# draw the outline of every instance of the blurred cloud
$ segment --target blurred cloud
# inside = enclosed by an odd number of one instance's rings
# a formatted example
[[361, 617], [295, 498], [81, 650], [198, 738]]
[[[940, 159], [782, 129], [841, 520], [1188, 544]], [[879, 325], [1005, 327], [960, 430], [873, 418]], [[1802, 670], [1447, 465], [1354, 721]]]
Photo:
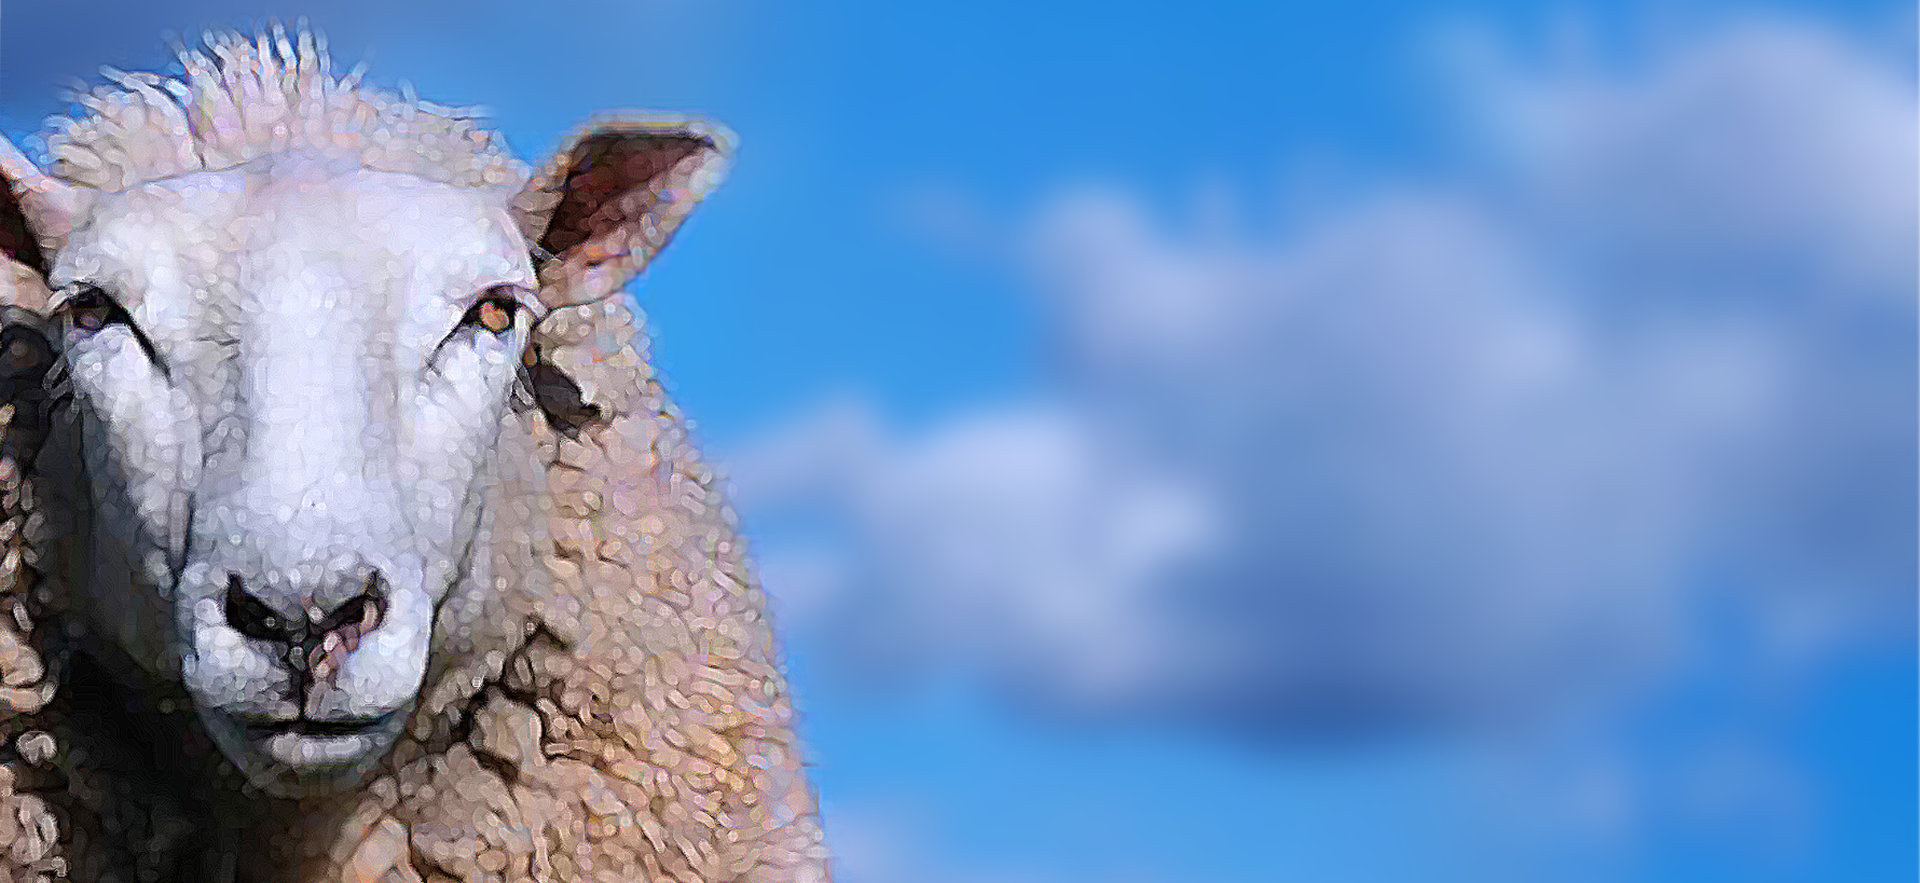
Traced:
[[744, 511], [774, 529], [759, 554], [793, 625], [825, 634], [855, 667], [902, 677], [944, 668], [984, 674], [1012, 695], [1083, 712], [1175, 715], [1273, 735], [1388, 731], [1440, 722], [1499, 720], [1632, 687], [1668, 667], [1706, 616], [1731, 617], [1760, 635], [1753, 663], [1788, 668], [1846, 642], [1912, 635], [1915, 543], [1915, 87], [1908, 66], [1806, 25], [1742, 25], [1627, 69], [1517, 64], [1479, 43], [1454, 47], [1466, 91], [1456, 111], [1476, 150], [1455, 174], [1352, 204], [1287, 237], [1257, 236], [1210, 216], [1164, 224], [1123, 191], [1064, 193], [1021, 225], [1014, 250], [1053, 327], [1057, 371], [1044, 391], [906, 436], [857, 399], [835, 403], [729, 458]]
[[1083, 873], [1069, 877], [994, 860], [991, 856], [975, 855], [956, 861], [952, 844], [943, 842], [938, 815], [917, 801], [894, 797], [848, 807], [831, 807], [829, 811], [835, 828], [835, 877], [861, 883], [1067, 883], [1162, 883], [1159, 879], [1139, 873], [1124, 876], [1102, 873]]
[[1497, 53], [1462, 45], [1454, 66], [1482, 97], [1473, 104], [1489, 158], [1512, 182], [1533, 219], [1549, 222], [1574, 251], [1561, 253], [1585, 273], [1641, 267], [1692, 286], [1731, 288], [1736, 295], [1785, 285], [1809, 296], [1821, 284], [1878, 286], [1879, 293], [1906, 299], [1916, 233], [1915, 208], [1901, 193], [1914, 183], [1911, 60], [1879, 54], [1825, 29], [1789, 22], [1748, 22], [1695, 49], [1659, 60], [1647, 70], [1613, 76], [1585, 65], [1544, 77], [1515, 68]]

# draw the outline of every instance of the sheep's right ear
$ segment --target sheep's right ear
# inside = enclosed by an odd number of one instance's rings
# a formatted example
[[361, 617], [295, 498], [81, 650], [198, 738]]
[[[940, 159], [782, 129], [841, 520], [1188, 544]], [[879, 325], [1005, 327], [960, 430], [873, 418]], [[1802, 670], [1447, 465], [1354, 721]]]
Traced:
[[45, 275], [48, 269], [47, 253], [70, 233], [80, 210], [81, 196], [79, 188], [48, 175], [30, 161], [9, 141], [0, 137], [0, 177], [7, 187], [0, 197], [0, 248], [9, 258]]
[[14, 265], [6, 277], [0, 279], [0, 302], [37, 311], [45, 306], [45, 283], [51, 252], [69, 235], [79, 214], [82, 200], [80, 188], [47, 175], [4, 138], [0, 138], [0, 178], [6, 186], [0, 190], [0, 250]]
[[[24, 157], [8, 140], [0, 140], [0, 210], [0, 282], [0, 400], [20, 407], [38, 388], [53, 359], [53, 336], [45, 321], [50, 295], [47, 279], [52, 251], [67, 237], [80, 213], [81, 191], [75, 186], [49, 176]], [[19, 456], [19, 452], [36, 444], [40, 425], [34, 417], [15, 412], [0, 443], [0, 456]]]

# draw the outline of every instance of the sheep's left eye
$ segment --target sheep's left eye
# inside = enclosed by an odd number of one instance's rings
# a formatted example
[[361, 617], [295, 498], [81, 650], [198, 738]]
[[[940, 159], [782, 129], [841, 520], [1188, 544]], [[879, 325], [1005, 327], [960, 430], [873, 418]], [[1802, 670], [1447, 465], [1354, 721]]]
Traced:
[[476, 326], [494, 334], [503, 334], [513, 329], [520, 307], [519, 301], [504, 286], [490, 290], [472, 306], [463, 320], [463, 324]]
[[81, 284], [68, 300], [64, 309], [75, 328], [89, 334], [100, 330], [110, 324], [127, 323], [126, 312], [102, 288], [89, 284]]

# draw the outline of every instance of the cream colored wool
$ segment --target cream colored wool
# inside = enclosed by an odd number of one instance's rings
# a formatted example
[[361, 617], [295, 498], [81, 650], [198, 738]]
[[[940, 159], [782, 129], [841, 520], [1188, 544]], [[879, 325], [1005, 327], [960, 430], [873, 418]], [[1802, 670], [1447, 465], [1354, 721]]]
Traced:
[[[550, 314], [534, 334], [540, 358], [569, 375], [604, 418], [571, 437], [555, 431], [537, 406], [510, 412], [500, 449], [504, 481], [517, 490], [487, 538], [498, 578], [471, 630], [442, 629], [410, 731], [372, 782], [346, 795], [294, 803], [248, 793], [195, 731], [190, 711], [162, 691], [133, 726], [61, 689], [73, 630], [62, 614], [60, 516], [44, 509], [29, 453], [9, 439], [0, 462], [0, 870], [8, 880], [607, 881], [815, 881], [827, 879], [827, 857], [761, 592], [713, 473], [702, 463], [645, 356], [646, 334], [623, 296]], [[320, 58], [302, 34], [299, 51], [216, 42], [230, 66], [201, 72], [227, 92], [132, 75], [93, 97], [94, 115], [55, 128], [55, 175], [107, 189], [189, 168], [216, 167], [311, 137], [374, 149], [372, 119], [443, 121], [407, 130], [416, 144], [442, 144], [439, 180], [494, 185], [512, 164], [489, 136], [301, 66], [274, 68], [260, 58]], [[313, 116], [223, 115], [223, 101], [302, 76], [346, 110]], [[179, 758], [151, 756], [126, 741], [148, 719], [184, 731]], [[12, 264], [0, 301], [32, 312], [46, 303], [37, 278]], [[180, 119], [154, 113], [148, 99], [168, 89], [187, 96]], [[196, 152], [146, 135], [196, 126]], [[13, 404], [0, 407], [6, 425], [23, 425]], [[255, 70], [254, 84], [220, 71]]]
[[180, 51], [181, 78], [109, 70], [111, 81], [78, 98], [83, 114], [54, 120], [48, 140], [53, 176], [95, 189], [117, 191], [141, 183], [195, 171], [230, 168], [256, 158], [291, 149], [319, 149], [352, 153], [368, 169], [408, 174], [462, 187], [512, 186], [527, 173], [494, 134], [478, 126], [473, 114], [405, 99], [361, 84], [358, 70], [336, 78], [324, 45], [314, 33], [302, 30], [291, 36], [278, 29], [249, 38], [233, 32], [207, 34], [205, 51]]
[[554, 581], [542, 596], [523, 591], [532, 581], [502, 586], [508, 651], [487, 661], [483, 691], [436, 684], [426, 696], [472, 716], [466, 737], [442, 752], [431, 749], [432, 735], [398, 749], [393, 777], [375, 782], [368, 792], [383, 813], [365, 812], [369, 834], [353, 847], [332, 850], [354, 873], [344, 879], [382, 879], [384, 862], [402, 869], [394, 879], [527, 880], [823, 880], [820, 828], [804, 782], [783, 678], [776, 665], [761, 595], [711, 473], [691, 450], [683, 425], [633, 343], [641, 338], [625, 305], [611, 300], [548, 318], [541, 350], [613, 418], [608, 426], [567, 439], [532, 414], [525, 416], [550, 493], [550, 549], [537, 560]]
[[[550, 317], [542, 332], [542, 352], [574, 377], [611, 420], [572, 439], [555, 433], [536, 410], [513, 416], [542, 465], [548, 498], [528, 497], [545, 515], [551, 540], [542, 554], [501, 561], [517, 574], [539, 566], [552, 580], [505, 580], [488, 621], [499, 626], [434, 673], [413, 728], [380, 777], [349, 798], [305, 809], [307, 819], [279, 832], [267, 862], [300, 862], [301, 879], [366, 881], [671, 880], [825, 880], [825, 850], [793, 733], [792, 711], [775, 658], [762, 598], [714, 481], [688, 445], [684, 427], [633, 342], [643, 340], [626, 305], [611, 300]], [[7, 542], [0, 626], [0, 707], [14, 751], [0, 770], [0, 864], [12, 879], [50, 879], [73, 871], [83, 879], [135, 879], [93, 857], [74, 856], [75, 846], [144, 833], [156, 854], [171, 848], [162, 828], [211, 824], [156, 793], [129, 793], [130, 805], [152, 817], [136, 833], [113, 823], [95, 791], [150, 789], [142, 780], [100, 784], [54, 744], [75, 741], [59, 722], [59, 700], [31, 643], [28, 590], [33, 573], [32, 487], [13, 458], [0, 459], [0, 533]], [[497, 536], [495, 554], [506, 560], [532, 544], [523, 535]]]

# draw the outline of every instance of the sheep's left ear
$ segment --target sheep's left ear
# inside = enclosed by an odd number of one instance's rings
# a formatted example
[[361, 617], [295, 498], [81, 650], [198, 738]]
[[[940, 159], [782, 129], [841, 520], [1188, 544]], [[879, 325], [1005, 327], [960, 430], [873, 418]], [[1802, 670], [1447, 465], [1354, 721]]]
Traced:
[[653, 119], [609, 122], [590, 128], [567, 145], [514, 200], [513, 207], [523, 233], [537, 246], [541, 300], [549, 309], [585, 303], [611, 296], [642, 270], [666, 244], [697, 203], [720, 182], [732, 152], [733, 138], [724, 128], [703, 122]]

